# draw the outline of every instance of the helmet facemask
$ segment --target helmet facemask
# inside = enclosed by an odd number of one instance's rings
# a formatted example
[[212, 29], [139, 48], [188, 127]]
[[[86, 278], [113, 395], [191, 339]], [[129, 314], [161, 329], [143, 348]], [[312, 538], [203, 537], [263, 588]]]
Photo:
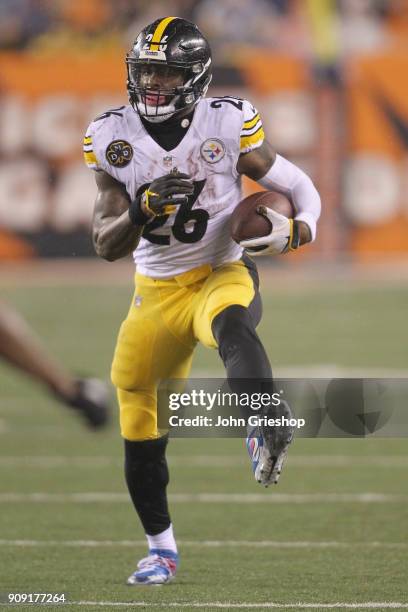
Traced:
[[[126, 59], [128, 74], [128, 90], [130, 103], [133, 107], [142, 117], [151, 122], [162, 122], [195, 105], [201, 97], [205, 95], [212, 77], [207, 74], [211, 60], [206, 66], [201, 62], [197, 62], [188, 67], [154, 61], [135, 59], [130, 53]], [[154, 77], [149, 77], [149, 73], [155, 73]], [[153, 85], [149, 86], [149, 80], [153, 81]], [[169, 87], [167, 83], [174, 85]]]

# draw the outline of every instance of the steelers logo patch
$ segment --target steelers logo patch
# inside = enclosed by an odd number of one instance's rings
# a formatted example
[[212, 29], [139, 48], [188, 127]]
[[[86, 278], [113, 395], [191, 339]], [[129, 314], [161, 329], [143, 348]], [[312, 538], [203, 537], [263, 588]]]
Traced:
[[109, 144], [106, 150], [106, 158], [109, 163], [114, 166], [119, 168], [123, 168], [129, 164], [133, 157], [133, 150], [131, 145], [127, 141], [123, 140], [115, 140]]
[[204, 160], [209, 163], [212, 164], [219, 162], [225, 155], [225, 146], [222, 141], [214, 138], [206, 140], [201, 146], [200, 152]]

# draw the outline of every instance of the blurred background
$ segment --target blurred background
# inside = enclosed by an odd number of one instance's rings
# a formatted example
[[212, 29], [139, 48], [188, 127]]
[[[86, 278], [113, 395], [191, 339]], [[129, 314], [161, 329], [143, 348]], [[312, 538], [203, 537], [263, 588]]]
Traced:
[[[212, 43], [215, 66], [210, 94], [246, 96], [259, 108], [271, 142], [279, 152], [300, 165], [314, 178], [322, 196], [324, 209], [318, 241], [301, 257], [353, 262], [393, 260], [408, 255], [408, 2], [402, 0], [67, 0], [0, 0], [0, 260], [93, 255], [88, 233], [95, 192], [93, 176], [84, 166], [81, 157], [81, 139], [90, 120], [106, 109], [127, 103], [124, 56], [142, 26], [169, 13], [195, 21]], [[246, 191], [254, 190], [254, 185], [245, 184]]]

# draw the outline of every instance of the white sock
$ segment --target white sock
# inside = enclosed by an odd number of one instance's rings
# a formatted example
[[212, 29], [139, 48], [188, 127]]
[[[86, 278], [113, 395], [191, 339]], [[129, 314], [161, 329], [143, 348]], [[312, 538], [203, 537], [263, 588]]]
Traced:
[[171, 523], [169, 528], [159, 534], [155, 535], [146, 535], [148, 541], [149, 549], [163, 549], [170, 550], [177, 553], [177, 547], [173, 533], [173, 527]]

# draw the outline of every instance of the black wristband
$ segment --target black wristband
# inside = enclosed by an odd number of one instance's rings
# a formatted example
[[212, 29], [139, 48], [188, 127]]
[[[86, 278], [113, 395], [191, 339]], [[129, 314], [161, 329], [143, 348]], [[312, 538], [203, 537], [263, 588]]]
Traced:
[[141, 196], [137, 196], [130, 204], [128, 212], [130, 220], [133, 225], [139, 226], [143, 226], [150, 220], [149, 216], [145, 215], [141, 208]]

